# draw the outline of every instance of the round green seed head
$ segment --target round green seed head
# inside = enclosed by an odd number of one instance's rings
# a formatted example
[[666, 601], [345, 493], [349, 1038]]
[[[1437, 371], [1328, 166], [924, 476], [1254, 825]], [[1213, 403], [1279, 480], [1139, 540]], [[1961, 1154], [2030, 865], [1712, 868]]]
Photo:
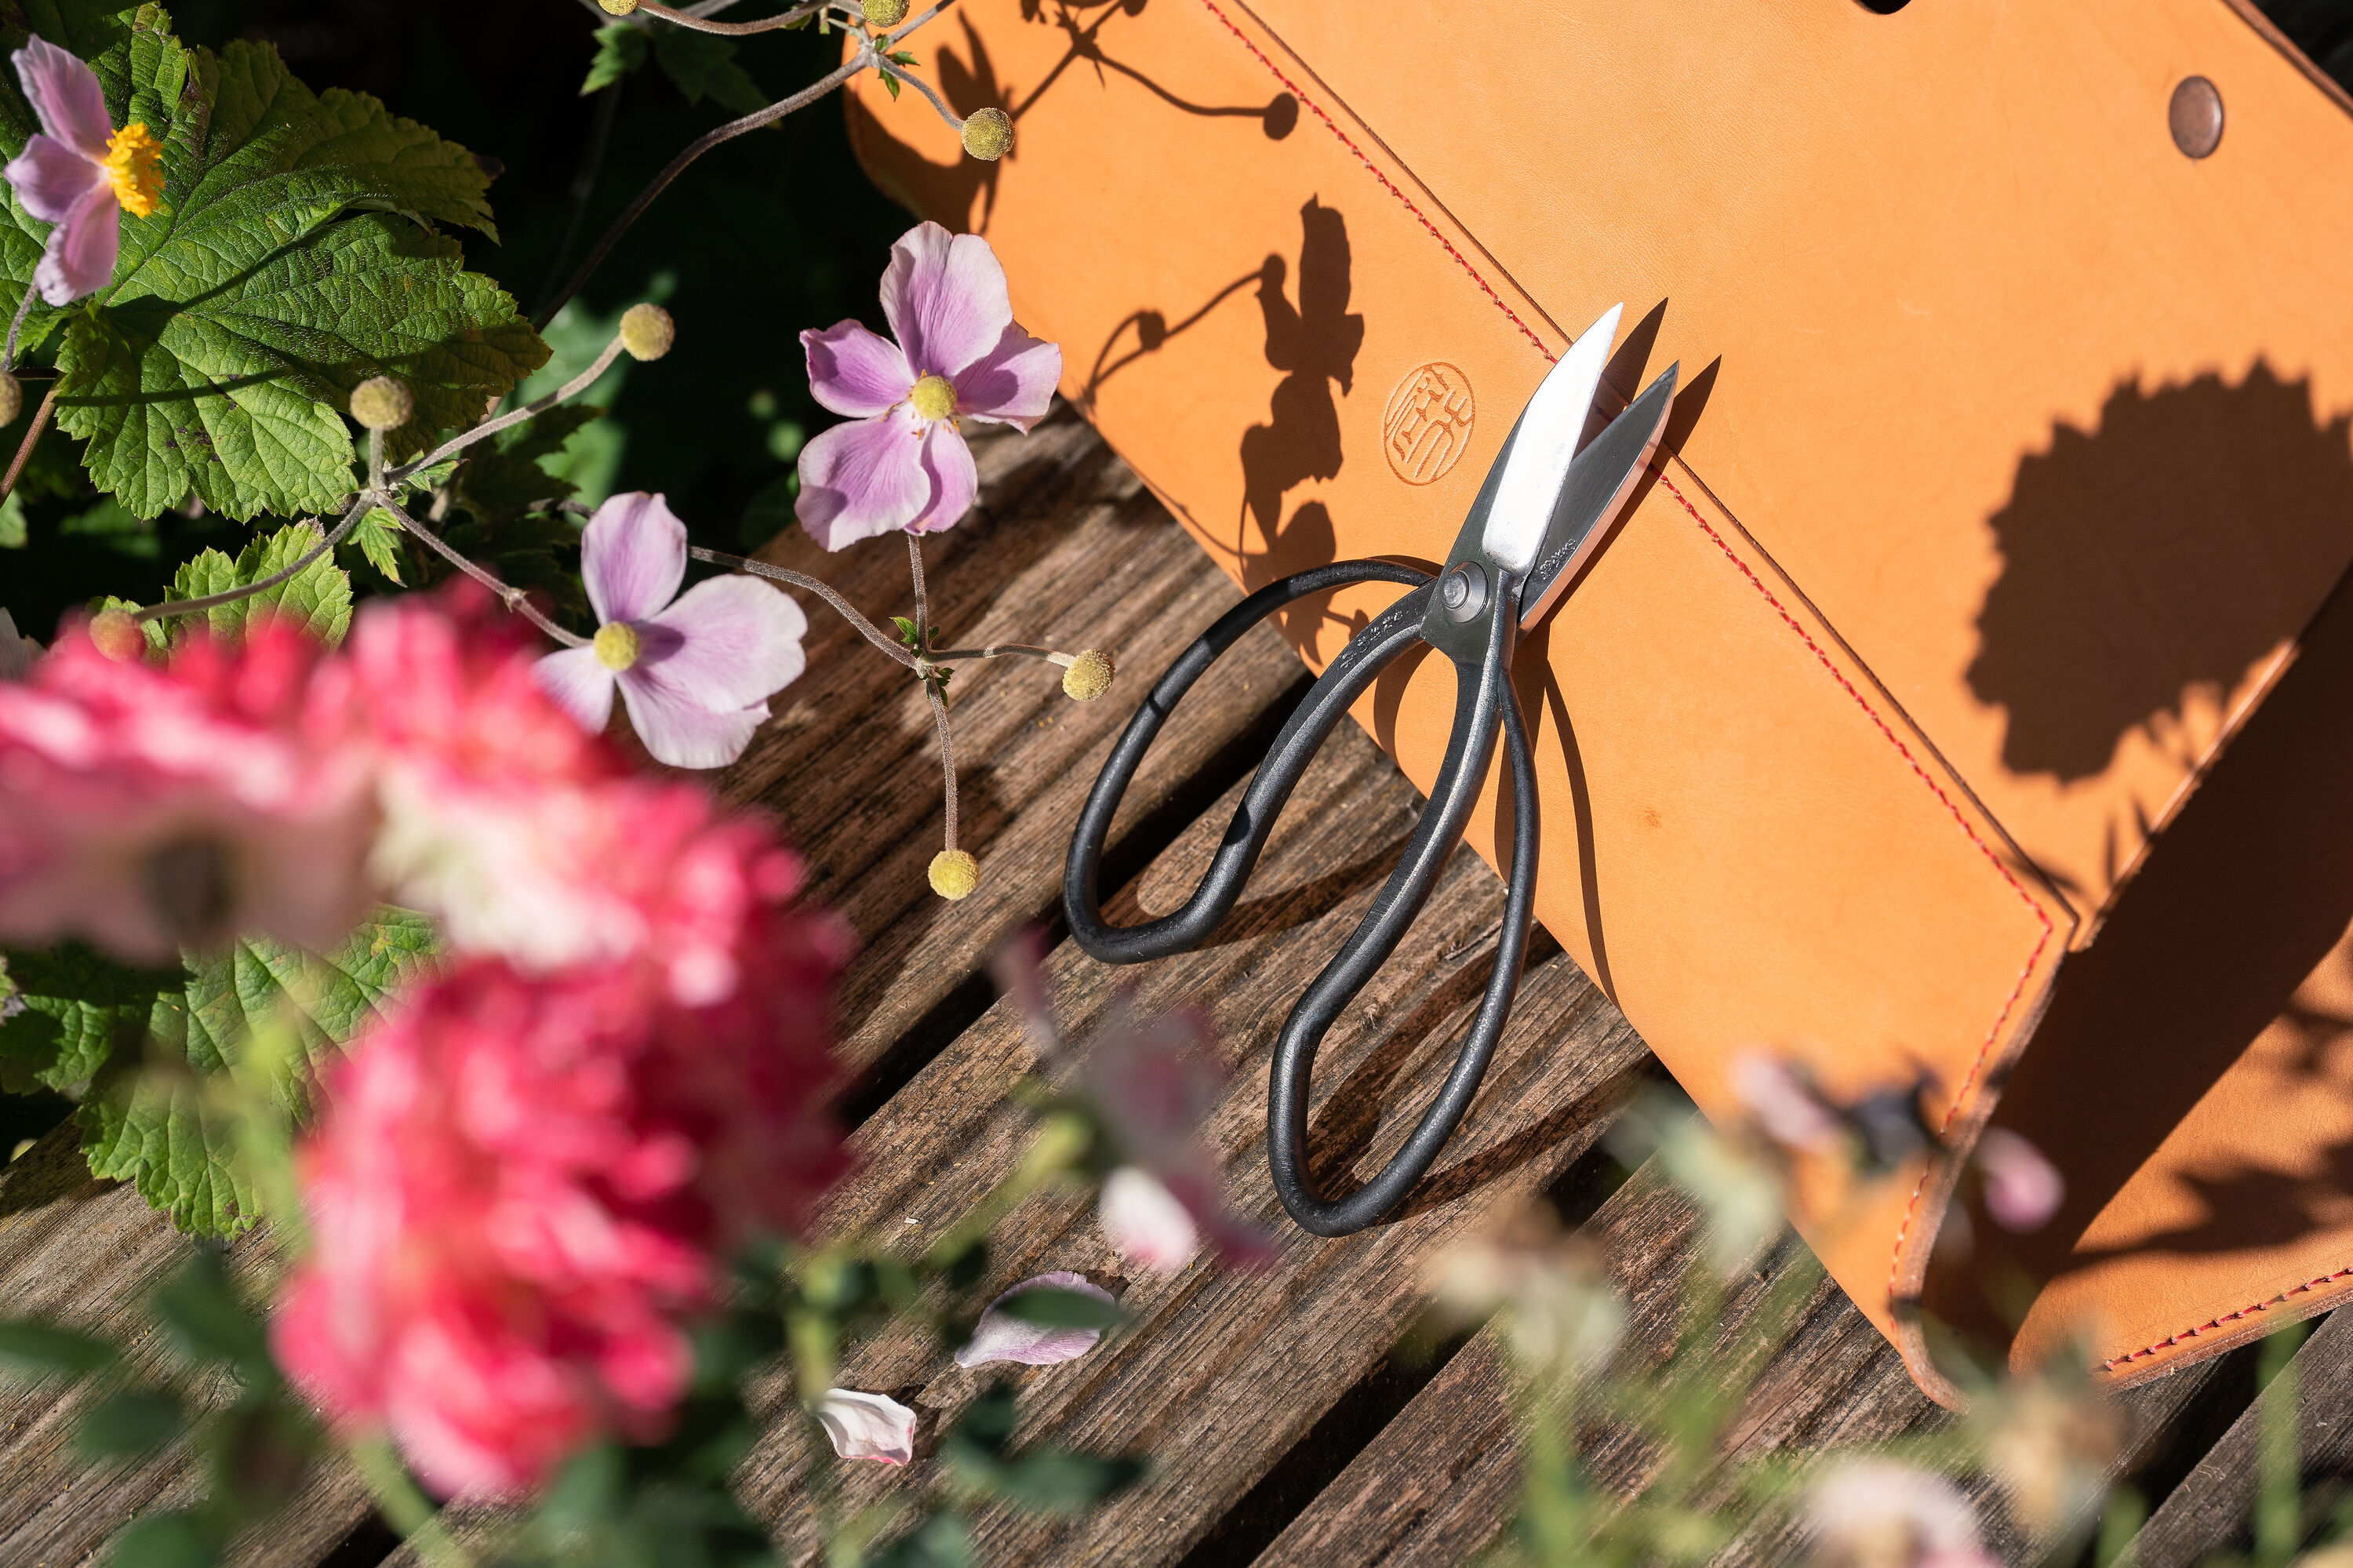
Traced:
[[963, 121], [961, 136], [963, 146], [968, 155], [979, 161], [997, 161], [1013, 151], [1015, 137], [1014, 126], [1010, 116], [1001, 108], [987, 107], [976, 111]]
[[960, 850], [944, 850], [930, 862], [928, 876], [931, 887], [939, 895], [951, 901], [962, 900], [975, 890], [977, 880], [977, 862], [970, 853]]
[[365, 429], [386, 432], [406, 424], [415, 411], [412, 392], [402, 383], [389, 376], [375, 376], [363, 382], [352, 392], [350, 402], [351, 414]]
[[867, 22], [875, 27], [886, 30], [896, 26], [905, 18], [909, 9], [908, 0], [863, 0], [862, 10]]
[[1089, 650], [1082, 652], [1066, 670], [1062, 681], [1062, 688], [1069, 697], [1077, 701], [1090, 701], [1101, 696], [1110, 688], [1115, 673], [1113, 662], [1109, 654], [1100, 651]]
[[14, 422], [22, 411], [23, 395], [20, 384], [13, 375], [0, 370], [0, 427]]
[[598, 0], [599, 6], [607, 14], [617, 16], [625, 16], [633, 13], [638, 7], [638, 0]]
[[657, 359], [669, 353], [675, 341], [675, 327], [671, 316], [662, 307], [650, 303], [640, 303], [629, 308], [621, 318], [618, 334], [625, 351], [639, 362]]

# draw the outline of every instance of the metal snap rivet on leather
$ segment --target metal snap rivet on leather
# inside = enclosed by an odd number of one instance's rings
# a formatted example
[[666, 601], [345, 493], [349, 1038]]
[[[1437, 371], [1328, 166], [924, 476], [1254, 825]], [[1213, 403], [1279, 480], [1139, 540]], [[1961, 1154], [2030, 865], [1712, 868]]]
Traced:
[[1476, 617], [1483, 607], [1487, 595], [1487, 581], [1479, 563], [1464, 561], [1446, 574], [1441, 583], [1440, 596], [1449, 619], [1458, 622], [1467, 621]]
[[2210, 79], [2193, 75], [2179, 82], [2171, 95], [2168, 115], [2170, 134], [2179, 152], [2193, 159], [2203, 159], [2215, 152], [2223, 132], [2224, 112], [2221, 94]]

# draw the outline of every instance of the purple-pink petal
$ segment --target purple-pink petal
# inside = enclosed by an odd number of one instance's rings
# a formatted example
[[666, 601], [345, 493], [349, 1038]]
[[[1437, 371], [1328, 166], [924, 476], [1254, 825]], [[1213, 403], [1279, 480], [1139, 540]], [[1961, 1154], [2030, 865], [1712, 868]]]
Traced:
[[1060, 345], [1034, 338], [1017, 323], [1008, 324], [997, 347], [953, 377], [958, 415], [1012, 425], [1026, 431], [1047, 413], [1062, 368]]
[[935, 373], [952, 377], [996, 348], [1013, 318], [1005, 275], [987, 240], [976, 235], [953, 236], [939, 224], [925, 221], [902, 237], [895, 245], [881, 287], [885, 314], [911, 366], [919, 374]]
[[119, 254], [121, 209], [110, 185], [101, 184], [86, 195], [51, 232], [42, 260], [36, 267], [34, 282], [45, 302], [59, 307], [100, 291], [111, 282]]
[[660, 611], [676, 595], [684, 576], [687, 560], [687, 532], [659, 495], [638, 492], [614, 495], [597, 508], [584, 530], [581, 547], [584, 587], [599, 622], [644, 620]]
[[715, 711], [697, 703], [691, 691], [664, 677], [659, 668], [639, 665], [619, 673], [617, 681], [635, 733], [653, 758], [671, 767], [700, 769], [724, 767], [741, 757], [758, 727], [770, 715], [766, 700], [733, 710]]
[[539, 683], [554, 702], [591, 733], [602, 733], [609, 719], [616, 676], [596, 656], [592, 647], [565, 649], [542, 657], [533, 667]]
[[96, 189], [109, 188], [101, 167], [67, 143], [45, 134], [32, 135], [22, 153], [5, 165], [5, 175], [27, 212], [37, 220], [53, 223], [63, 221], [76, 205]]
[[848, 422], [821, 432], [804, 448], [798, 461], [800, 490], [796, 504], [797, 516], [819, 546], [829, 550], [910, 525], [925, 511], [934, 487], [921, 461], [924, 432], [911, 410], [902, 408], [887, 415]]
[[978, 485], [976, 469], [968, 446], [952, 421], [944, 420], [932, 424], [924, 432], [919, 464], [927, 482], [930, 495], [915, 518], [906, 525], [911, 533], [940, 532], [961, 521], [975, 501]]
[[1109, 1292], [1071, 1271], [1052, 1271], [1025, 1280], [997, 1297], [984, 1311], [968, 1343], [955, 1353], [956, 1364], [966, 1369], [1003, 1361], [1037, 1366], [1055, 1364], [1082, 1356], [1099, 1342], [1102, 1330], [1096, 1328], [1054, 1327], [1030, 1323], [1000, 1309], [1008, 1300], [1039, 1288], [1053, 1288], [1092, 1296], [1108, 1304], [1114, 1300]]
[[812, 395], [819, 404], [833, 412], [854, 418], [872, 417], [906, 398], [916, 378], [900, 347], [851, 319], [823, 331], [805, 330], [799, 336], [805, 350]]
[[36, 36], [12, 56], [18, 78], [45, 132], [80, 149], [90, 159], [104, 159], [114, 129], [104, 101], [102, 88], [90, 67], [70, 52]]
[[[721, 711], [737, 709], [765, 699], [797, 677], [806, 666], [801, 641], [807, 631], [806, 615], [793, 599], [756, 577], [734, 575], [712, 577], [695, 586], [641, 628], [640, 669], [658, 670], [666, 681], [694, 694], [705, 707]], [[675, 635], [657, 641], [646, 634], [659, 630]]]

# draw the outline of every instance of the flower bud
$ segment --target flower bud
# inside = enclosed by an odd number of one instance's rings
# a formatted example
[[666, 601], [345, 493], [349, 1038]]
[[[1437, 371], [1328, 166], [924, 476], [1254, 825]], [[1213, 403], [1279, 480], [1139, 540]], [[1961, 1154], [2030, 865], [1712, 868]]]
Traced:
[[886, 30], [896, 26], [905, 18], [909, 9], [908, 0], [863, 0], [862, 10], [866, 20], [872, 26]]
[[624, 16], [630, 15], [638, 8], [638, 0], [596, 0], [602, 10], [612, 16]]
[[23, 410], [23, 395], [20, 384], [13, 375], [5, 371], [0, 371], [0, 427], [13, 423]]
[[1089, 650], [1080, 652], [1064, 673], [1061, 685], [1067, 696], [1075, 701], [1090, 701], [1101, 696], [1111, 687], [1115, 672], [1112, 656], [1101, 651]]
[[145, 636], [139, 624], [129, 612], [117, 609], [110, 609], [98, 613], [89, 624], [88, 631], [93, 644], [107, 657], [117, 662], [128, 662], [141, 656], [146, 649]]
[[618, 335], [625, 350], [634, 358], [640, 361], [658, 359], [670, 352], [675, 339], [675, 327], [670, 313], [659, 305], [640, 302], [625, 312], [619, 323]]
[[362, 382], [352, 393], [350, 400], [351, 414], [364, 428], [375, 431], [389, 431], [406, 424], [415, 411], [412, 392], [401, 382], [389, 376], [375, 376]]
[[944, 850], [932, 860], [929, 868], [929, 884], [937, 895], [951, 901], [958, 901], [970, 895], [977, 885], [977, 862], [970, 853], [960, 850]]
[[1002, 108], [984, 107], [968, 115], [962, 123], [961, 135], [963, 146], [968, 155], [979, 161], [997, 161], [1012, 151], [1015, 139], [1014, 125], [1010, 117]]

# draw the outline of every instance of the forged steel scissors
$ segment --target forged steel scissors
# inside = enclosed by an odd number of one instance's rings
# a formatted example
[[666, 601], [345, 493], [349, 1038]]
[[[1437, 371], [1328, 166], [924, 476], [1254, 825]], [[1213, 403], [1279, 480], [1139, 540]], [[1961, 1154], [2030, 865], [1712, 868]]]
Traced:
[[[1233, 908], [1290, 794], [1339, 720], [1387, 667], [1418, 642], [1428, 642], [1455, 663], [1459, 684], [1451, 736], [1431, 795], [1395, 868], [1342, 949], [1309, 985], [1284, 1024], [1274, 1053], [1269, 1110], [1269, 1149], [1273, 1183], [1286, 1209], [1305, 1230], [1331, 1237], [1361, 1230], [1390, 1210], [1428, 1170], [1469, 1108], [1511, 1010], [1530, 930], [1539, 840], [1537, 794], [1529, 740], [1509, 679], [1519, 632], [1546, 616], [1568, 588], [1648, 466], [1672, 403], [1678, 368], [1672, 366], [1580, 450], [1577, 450], [1623, 307], [1605, 312], [1539, 385], [1490, 470], [1439, 576], [1381, 559], [1342, 562], [1299, 573], [1256, 590], [1207, 630], [1160, 678], [1113, 750], [1081, 814], [1065, 867], [1064, 901], [1071, 930], [1082, 949], [1101, 961], [1130, 964], [1196, 948]], [[1398, 947], [1460, 840], [1501, 737], [1511, 762], [1514, 832], [1506, 902], [1493, 971], [1473, 1024], [1439, 1095], [1391, 1163], [1351, 1195], [1327, 1200], [1313, 1189], [1305, 1150], [1311, 1073], [1318, 1045], [1345, 1007]], [[1413, 589], [1350, 638], [1289, 717], [1257, 771], [1199, 885], [1179, 911], [1133, 927], [1105, 924], [1099, 902], [1100, 859], [1119, 801], [1155, 737], [1194, 683], [1253, 625], [1296, 599], [1352, 583], [1403, 584]]]

